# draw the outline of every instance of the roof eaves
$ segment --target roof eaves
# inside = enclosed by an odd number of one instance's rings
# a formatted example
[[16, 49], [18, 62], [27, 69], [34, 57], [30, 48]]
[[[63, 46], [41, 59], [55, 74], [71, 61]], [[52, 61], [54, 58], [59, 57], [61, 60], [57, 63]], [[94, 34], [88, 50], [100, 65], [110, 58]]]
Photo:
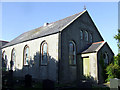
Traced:
[[[113, 54], [114, 56], [114, 53], [106, 41], [105, 44], [103, 46], [106, 44]], [[102, 48], [102, 47], [101, 46], [101, 48]]]
[[88, 12], [88, 14], [89, 16], [94, 25], [97, 30], [98, 33], [102, 39], [104, 42], [104, 40], [101, 34], [96, 26], [96, 25], [90, 16]]
[[88, 10], [85, 10], [83, 11], [76, 17], [70, 22], [62, 28], [59, 30], [62, 31], [63, 30], [72, 23], [79, 17], [87, 11]]
[[9, 43], [9, 41], [0, 40], [0, 42], [4, 42]]
[[111, 51], [113, 54], [114, 56], [114, 53], [107, 42], [106, 43], [108, 47]]
[[60, 33], [62, 32], [59, 32], [61, 31], [57, 32], [45, 35], [31, 39], [20, 42], [13, 44], [9, 45], [5, 46], [7, 45], [3, 46], [2, 45], [2, 49], [7, 47], [15, 45], [21, 43], [28, 41], [37, 39], [43, 37], [44, 37], [55, 34]]

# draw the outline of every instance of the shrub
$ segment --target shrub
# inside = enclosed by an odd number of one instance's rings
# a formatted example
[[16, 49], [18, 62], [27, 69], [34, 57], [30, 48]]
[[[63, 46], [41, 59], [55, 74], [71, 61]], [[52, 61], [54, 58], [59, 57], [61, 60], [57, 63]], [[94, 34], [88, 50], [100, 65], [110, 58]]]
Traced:
[[108, 79], [107, 77], [106, 81], [110, 81], [110, 79], [115, 78], [116, 78], [120, 79], [120, 62], [119, 64], [120, 60], [120, 54], [118, 54], [118, 55], [114, 57], [114, 62], [113, 62], [107, 66], [106, 71], [107, 73], [105, 74], [108, 74]]

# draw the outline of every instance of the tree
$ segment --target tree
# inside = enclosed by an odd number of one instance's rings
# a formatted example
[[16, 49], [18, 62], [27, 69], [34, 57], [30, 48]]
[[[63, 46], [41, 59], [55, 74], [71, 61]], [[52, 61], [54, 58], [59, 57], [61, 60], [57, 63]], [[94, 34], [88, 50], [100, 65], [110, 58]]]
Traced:
[[113, 37], [117, 40], [118, 40], [118, 45], [117, 43], [119, 50], [120, 48], [120, 29], [118, 29], [118, 34]]
[[116, 78], [120, 79], [120, 63], [119, 65], [120, 58], [120, 54], [118, 54], [118, 55], [114, 57], [114, 62], [113, 62], [107, 66], [106, 71], [107, 73], [105, 74], [108, 74], [108, 79], [107, 77], [106, 81], [110, 81], [110, 79], [115, 78]]
[[[107, 77], [106, 81], [110, 81], [111, 78], [116, 78], [120, 79], [120, 54], [119, 52], [117, 56], [114, 56], [114, 61], [109, 64], [106, 69], [107, 74], [106, 72], [107, 75], [108, 73], [108, 79]], [[118, 34], [113, 37], [117, 40], [118, 40], [118, 45], [117, 43], [118, 47], [118, 48], [120, 52], [120, 29], [118, 29]]]

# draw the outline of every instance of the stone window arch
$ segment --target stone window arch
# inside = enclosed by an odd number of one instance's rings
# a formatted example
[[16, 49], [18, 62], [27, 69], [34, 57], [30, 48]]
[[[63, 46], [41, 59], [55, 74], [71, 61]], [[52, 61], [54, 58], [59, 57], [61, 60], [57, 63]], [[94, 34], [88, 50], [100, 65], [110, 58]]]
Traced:
[[5, 49], [2, 54], [2, 60], [5, 60], [6, 58], [6, 56]]
[[93, 41], [93, 37], [91, 32], [90, 34], [90, 43], [94, 42]]
[[84, 31], [80, 30], [80, 38], [82, 41], [83, 37], [83, 32]]
[[5, 50], [4, 50], [2, 54], [2, 68], [6, 70], [7, 68], [7, 58]]
[[106, 51], [103, 55], [104, 64], [107, 65], [108, 65], [109, 61], [108, 53]]
[[69, 44], [69, 64], [74, 65], [76, 64], [76, 46], [74, 42], [72, 41], [70, 41]]
[[42, 42], [40, 47], [41, 51], [41, 65], [47, 65], [48, 63], [48, 45], [46, 41], [45, 41], [43, 42]]
[[10, 65], [12, 71], [15, 67], [16, 61], [16, 52], [14, 48], [13, 47], [11, 54], [11, 58]]
[[23, 53], [23, 65], [29, 65], [30, 57], [30, 53], [29, 46], [27, 45], [25, 45]]
[[85, 31], [85, 41], [88, 41], [88, 31]]

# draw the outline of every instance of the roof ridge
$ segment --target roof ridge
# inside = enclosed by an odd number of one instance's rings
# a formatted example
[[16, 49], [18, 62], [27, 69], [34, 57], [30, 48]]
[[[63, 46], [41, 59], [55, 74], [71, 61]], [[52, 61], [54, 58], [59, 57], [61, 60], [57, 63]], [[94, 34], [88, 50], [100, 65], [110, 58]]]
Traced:
[[96, 44], [106, 42], [104, 41], [98, 41], [100, 42], [95, 42], [91, 44]]
[[59, 21], [61, 21], [67, 18], [74, 16], [78, 14], [78, 15], [83, 12], [84, 11], [77, 13], [70, 16], [68, 16], [62, 19], [58, 20], [54, 22], [48, 23], [50, 24], [55, 23]]
[[102, 48], [100, 47], [104, 47], [102, 46], [107, 42], [102, 41], [100, 42], [104, 42], [95, 50], [98, 51]]
[[[61, 21], [65, 19], [73, 16], [78, 14], [78, 15], [82, 13], [84, 11], [77, 13], [70, 16], [68, 16], [62, 19], [56, 20], [58, 21], [51, 22], [47, 25], [51, 24]], [[25, 32], [23, 33], [21, 34], [23, 34], [30, 31], [34, 31], [34, 30], [42, 28], [44, 25], [41, 26], [36, 28]]]
[[[42, 37], [46, 35], [48, 35], [59, 32], [63, 30], [74, 21], [85, 12], [88, 10], [83, 10], [85, 11], [80, 12], [64, 18], [57, 21], [53, 22], [50, 23], [46, 26], [43, 25], [39, 27], [32, 30], [27, 31], [19, 35], [19, 36], [12, 40], [2, 48], [9, 46], [17, 44], [23, 42], [35, 39]], [[40, 33], [37, 33], [38, 32]]]

